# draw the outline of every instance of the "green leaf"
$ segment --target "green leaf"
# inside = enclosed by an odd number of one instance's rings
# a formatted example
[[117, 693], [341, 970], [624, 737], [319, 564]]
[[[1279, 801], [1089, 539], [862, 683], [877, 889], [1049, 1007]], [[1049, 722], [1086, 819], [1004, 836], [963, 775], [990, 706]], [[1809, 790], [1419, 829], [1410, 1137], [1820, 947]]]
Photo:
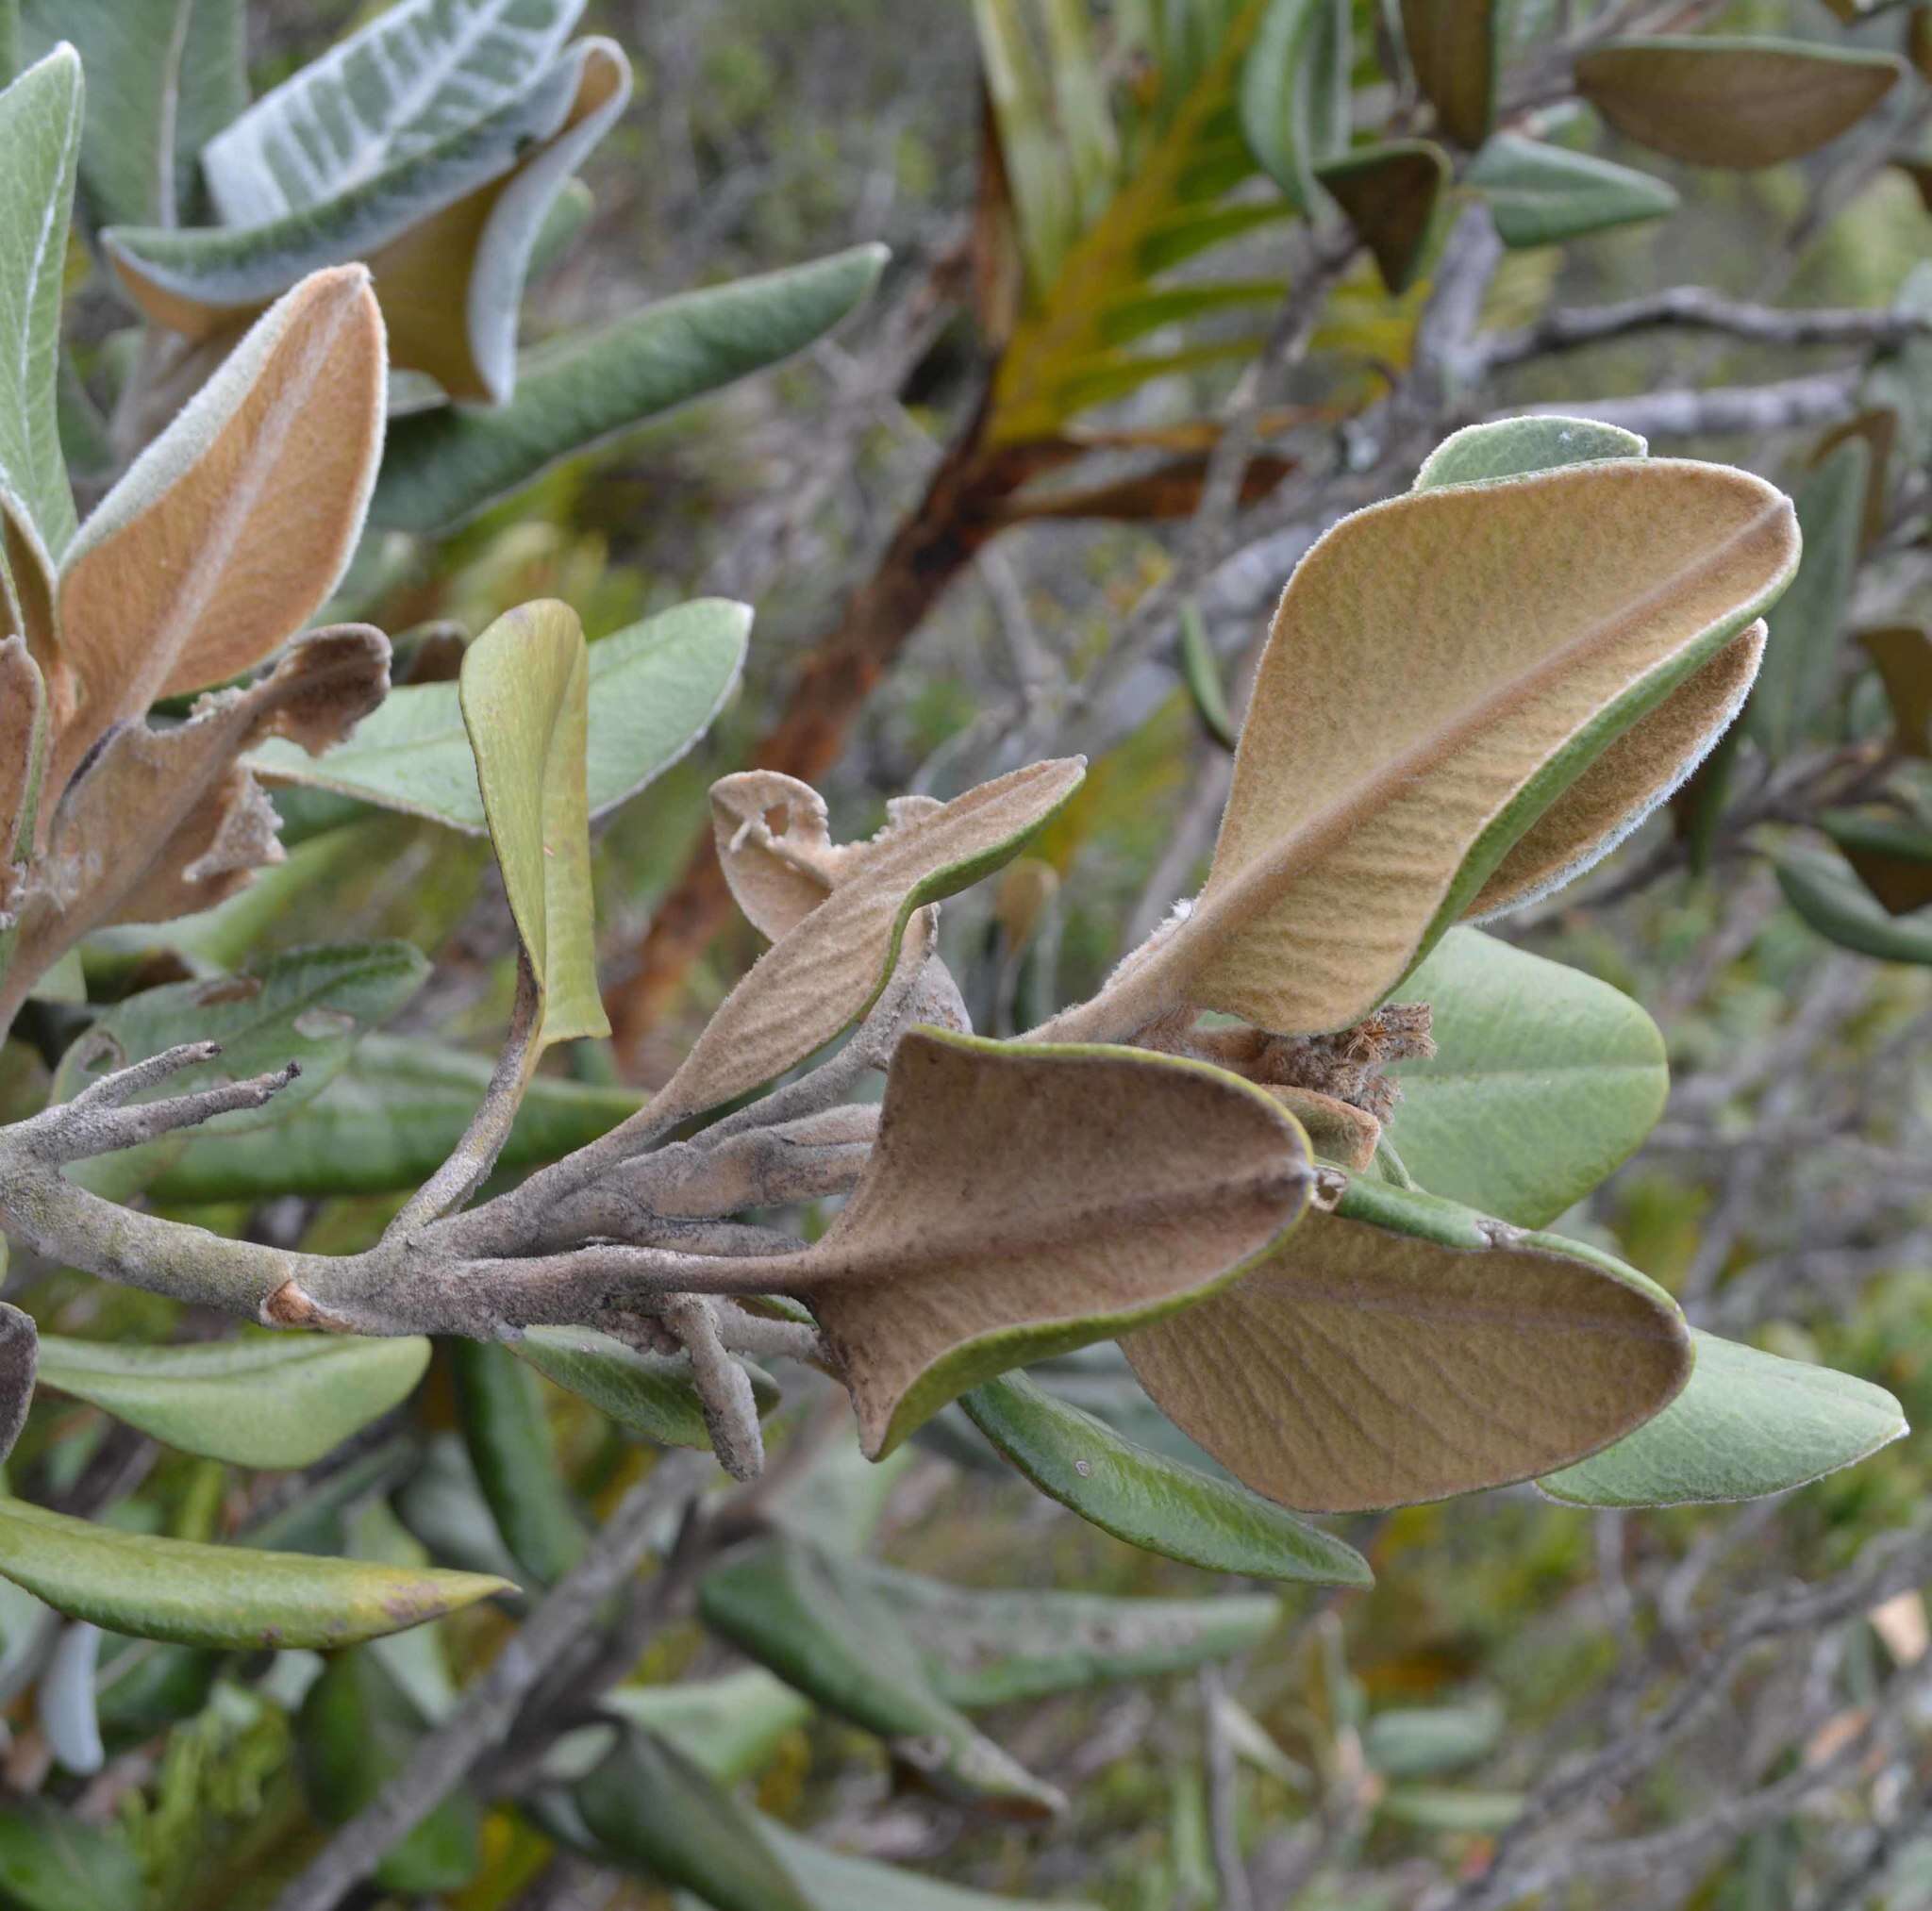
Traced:
[[120, 0], [25, 0], [22, 9], [24, 37], [38, 53], [64, 39], [75, 44], [87, 77], [88, 103], [79, 158], [80, 182], [95, 224], [132, 223], [169, 226], [199, 220], [204, 193], [196, 158], [205, 144], [248, 105], [242, 0], [148, 0], [132, 7]]
[[1545, 1226], [1592, 1188], [1636, 1150], [1662, 1112], [1670, 1083], [1663, 1039], [1642, 1006], [1607, 984], [1468, 928], [1457, 928], [1394, 993], [1398, 999], [1431, 1004], [1436, 1055], [1392, 1066], [1403, 1093], [1385, 1130], [1408, 1173], [1424, 1188], [1523, 1227]]
[[1191, 597], [1183, 602], [1180, 612], [1181, 650], [1185, 681], [1204, 728], [1226, 749], [1234, 749], [1239, 732], [1227, 706], [1219, 669], [1196, 600]]
[[1832, 942], [1880, 960], [1914, 964], [1932, 964], [1932, 908], [1894, 918], [1870, 892], [1842, 857], [1834, 853], [1793, 849], [1779, 861], [1776, 874], [1787, 902], [1812, 929]]
[[98, 1826], [78, 1821], [72, 1813], [38, 1801], [0, 1813], [0, 1894], [23, 1911], [142, 1911], [146, 1902], [140, 1863], [124, 1831], [119, 1826]]
[[[8, 525], [5, 568], [13, 603], [50, 590], [54, 566], [74, 534], [77, 523], [60, 446], [57, 408], [58, 336], [69, 224], [83, 111], [81, 65], [72, 47], [59, 47], [0, 92], [0, 149], [7, 157], [0, 194], [0, 481]], [[14, 574], [28, 561], [42, 568], [38, 581]], [[44, 668], [46, 659], [39, 634], [28, 630], [29, 641]]]
[[1768, 616], [1770, 638], [1760, 677], [1744, 713], [1747, 731], [1775, 761], [1789, 754], [1802, 739], [1836, 683], [1844, 621], [1857, 563], [1870, 462], [1870, 448], [1861, 439], [1847, 440], [1804, 476], [1794, 494], [1804, 556], [1790, 588]]
[[1816, 818], [1817, 825], [1838, 847], [1869, 890], [1892, 916], [1905, 916], [1932, 905], [1932, 828], [1919, 819], [1852, 809], [1830, 809]]
[[527, 356], [511, 401], [490, 411], [440, 407], [392, 421], [371, 509], [371, 525], [426, 533], [447, 529], [531, 481], [549, 465], [627, 428], [787, 357], [823, 335], [868, 295], [887, 258], [883, 248], [868, 244], [801, 266], [662, 301], [591, 335], [575, 337]]
[[1383, 142], [1359, 149], [1317, 169], [1319, 181], [1336, 200], [1374, 256], [1385, 288], [1397, 297], [1410, 289], [1427, 260], [1453, 176], [1447, 154], [1431, 141], [1407, 140]]
[[1371, 1768], [1385, 1778], [1401, 1780], [1428, 1777], [1457, 1770], [1488, 1756], [1501, 1742], [1506, 1721], [1501, 1703], [1491, 1695], [1461, 1704], [1387, 1709], [1374, 1714], [1363, 1731], [1363, 1753]]
[[1518, 477], [1543, 471], [1609, 459], [1645, 457], [1648, 450], [1645, 440], [1619, 427], [1586, 419], [1558, 416], [1527, 416], [1464, 427], [1443, 440], [1421, 465], [1412, 488], [1416, 491]]
[[477, 1482], [506, 1545], [523, 1571], [539, 1586], [554, 1585], [578, 1561], [587, 1538], [558, 1465], [537, 1376], [499, 1344], [455, 1339], [447, 1345], [459, 1421]]
[[810, 1702], [762, 1667], [748, 1667], [718, 1678], [670, 1685], [623, 1685], [608, 1690], [599, 1701], [600, 1710], [669, 1741], [715, 1779], [729, 1784], [763, 1769], [780, 1741], [813, 1716]]
[[575, 612], [557, 600], [542, 600], [508, 611], [480, 635], [464, 655], [458, 689], [463, 723], [470, 739], [484, 810], [521, 942], [541, 998], [541, 1017], [529, 1059], [553, 1041], [608, 1034], [596, 977], [587, 800], [588, 651]]
[[527, 75], [554, 58], [582, 10], [582, 0], [402, 0], [258, 100], [207, 145], [202, 161], [220, 219], [227, 226], [255, 225], [320, 205], [358, 181], [372, 178], [517, 98]]
[[1694, 1330], [1695, 1365], [1690, 1383], [1678, 1398], [1643, 1427], [1592, 1457], [1538, 1481], [1545, 1494], [1570, 1504], [1628, 1506], [1742, 1501], [1786, 1490], [1863, 1459], [1908, 1431], [1900, 1404], [1884, 1389], [1853, 1376], [1764, 1353]]
[[430, 1344], [423, 1338], [343, 1338], [315, 1335], [250, 1335], [242, 1338], [172, 1346], [139, 1346], [49, 1336], [42, 1338], [40, 1380], [58, 1391], [85, 1400], [177, 1450], [255, 1468], [299, 1468], [322, 1459], [351, 1435], [400, 1404], [414, 1388], [427, 1365]]
[[1206, 1600], [1125, 1599], [1048, 1591], [989, 1591], [958, 1587], [885, 1566], [858, 1569], [919, 1650], [932, 1688], [946, 1702], [966, 1710], [1033, 1700], [1125, 1680], [1187, 1670], [1227, 1659], [1257, 1645], [1281, 1620], [1282, 1601], [1271, 1596], [1222, 1597]]
[[1456, 143], [1472, 150], [1483, 144], [1494, 120], [1504, 8], [1494, 0], [1399, 0], [1403, 38], [1421, 91], [1436, 110], [1439, 126]]
[[1496, 133], [1486, 141], [1465, 177], [1488, 204], [1505, 245], [1519, 248], [1556, 243], [1610, 227], [1670, 215], [1681, 203], [1675, 191], [1660, 179], [1595, 157], [1549, 145], [1509, 133]]
[[1042, 1901], [1016, 1899], [1004, 1891], [990, 1894], [930, 1879], [901, 1868], [829, 1851], [760, 1813], [756, 1820], [766, 1845], [786, 1866], [815, 1911], [1098, 1911], [1091, 1903], [1056, 1898], [1050, 1906]]
[[694, 1889], [716, 1911], [816, 1911], [765, 1839], [758, 1817], [675, 1746], [647, 1733], [627, 1729], [596, 1770], [570, 1794], [585, 1827], [612, 1857], [654, 1879]]
[[[426, 1729], [424, 1718], [373, 1650], [354, 1650], [331, 1654], [305, 1696], [296, 1722], [297, 1747], [305, 1791], [324, 1823], [340, 1827], [378, 1799], [403, 1770]], [[481, 1812], [474, 1794], [459, 1786], [443, 1797], [436, 1807], [385, 1853], [373, 1873], [375, 1883], [389, 1892], [433, 1894], [458, 1890], [475, 1875], [482, 1862]]]
[[219, 1649], [307, 1648], [332, 1649], [397, 1632], [515, 1587], [496, 1577], [436, 1570], [409, 1571], [355, 1562], [124, 1533], [8, 1498], [0, 1501], [0, 1573], [69, 1617], [140, 1637]]
[[[0, 1462], [4, 1462], [18, 1438], [29, 1408], [35, 1382], [38, 1338], [37, 1326], [30, 1316], [9, 1304], [0, 1303]], [[6, 1275], [7, 1255], [0, 1249], [0, 1279]]]
[[1369, 1586], [1374, 1578], [1366, 1561], [1345, 1543], [1246, 1489], [1127, 1440], [1091, 1415], [1058, 1399], [1023, 1373], [1010, 1372], [962, 1396], [961, 1404], [983, 1434], [1035, 1487], [1097, 1526], [1130, 1544], [1214, 1571], [1321, 1584]]
[[1348, 141], [1351, 65], [1350, 11], [1347, 0], [1269, 0], [1242, 66], [1239, 97], [1241, 126], [1252, 151], [1290, 201], [1300, 212], [1314, 213], [1324, 204], [1315, 169], [1342, 153]]
[[827, 1709], [886, 1738], [898, 1757], [917, 1768], [928, 1782], [955, 1795], [982, 1801], [1018, 1817], [1041, 1817], [1058, 1810], [1062, 1801], [982, 1736], [934, 1688], [919, 1648], [900, 1624], [876, 1585], [856, 1562], [841, 1560], [791, 1535], [781, 1535], [710, 1570], [700, 1584], [699, 1607], [708, 1625]]
[[1442, 1199], [1360, 1177], [1349, 1180], [1333, 1212], [1315, 1211], [1244, 1279], [1124, 1340], [1124, 1351], [1162, 1411], [1246, 1485], [1286, 1504], [1320, 1511], [1356, 1511], [1450, 1495], [1550, 1472], [1552, 1453], [1568, 1464], [1634, 1431], [1675, 1397], [1691, 1371], [1690, 1344], [1679, 1310], [1665, 1291], [1611, 1257], [1557, 1235], [1522, 1232]]
[[1692, 164], [1750, 170], [1803, 156], [1839, 137], [1871, 111], [1907, 70], [1896, 57], [1809, 42], [1708, 34], [1624, 39], [1588, 49], [1574, 61], [1576, 90], [1617, 129], [1649, 149]]
[[1381, 1801], [1378, 1809], [1384, 1818], [1420, 1830], [1493, 1838], [1522, 1817], [1526, 1802], [1523, 1793], [1411, 1785], [1392, 1787]]
[[[281, 1122], [245, 1134], [194, 1138], [147, 1184], [154, 1199], [170, 1205], [260, 1199], [282, 1193], [314, 1196], [387, 1193], [416, 1188], [441, 1166], [464, 1132], [492, 1072], [489, 1060], [421, 1039], [374, 1037], [358, 1046], [348, 1065], [320, 1096]], [[530, 1082], [497, 1165], [501, 1172], [537, 1167], [584, 1146], [636, 1111], [642, 1099], [630, 1090], [600, 1088], [541, 1072]]]
[[[617, 1423], [657, 1443], [708, 1450], [711, 1443], [688, 1361], [681, 1357], [645, 1354], [590, 1327], [539, 1326], [508, 1344], [510, 1352], [555, 1384], [586, 1400]], [[754, 1397], [761, 1417], [778, 1404], [780, 1391], [769, 1375], [744, 1362], [751, 1380]]]
[[[724, 599], [704, 598], [678, 605], [589, 644], [589, 717], [585, 755], [589, 814], [598, 816], [637, 793], [681, 758], [700, 739], [739, 683], [752, 616], [749, 607]], [[485, 812], [456, 684], [440, 682], [398, 688], [340, 745], [316, 758], [291, 741], [274, 739], [250, 754], [248, 764], [272, 781], [317, 787], [478, 834], [486, 828]]]

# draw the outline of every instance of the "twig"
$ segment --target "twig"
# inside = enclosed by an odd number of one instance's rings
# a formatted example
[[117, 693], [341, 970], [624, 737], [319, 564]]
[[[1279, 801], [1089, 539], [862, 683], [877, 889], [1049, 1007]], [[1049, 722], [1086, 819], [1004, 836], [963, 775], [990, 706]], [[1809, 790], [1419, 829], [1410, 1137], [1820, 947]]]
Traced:
[[1218, 1668], [1205, 1667], [1198, 1675], [1198, 1687], [1202, 1703], [1208, 1831], [1219, 1894], [1219, 1911], [1254, 1911], [1254, 1896], [1240, 1847], [1236, 1761], [1221, 1708], [1224, 1690]]
[[312, 1863], [275, 1901], [275, 1911], [332, 1911], [341, 1898], [372, 1875], [383, 1855], [438, 1805], [489, 1749], [502, 1740], [525, 1699], [554, 1664], [577, 1641], [600, 1604], [638, 1567], [664, 1510], [696, 1491], [700, 1461], [682, 1451], [662, 1456], [649, 1476], [631, 1489], [568, 1575], [558, 1582], [445, 1722], [422, 1740], [403, 1771], [388, 1784], [377, 1800], [340, 1830]]
[[1754, 387], [1723, 387], [1703, 391], [1658, 391], [1621, 397], [1573, 399], [1491, 413], [1495, 420], [1530, 415], [1580, 415], [1653, 439], [1756, 434], [1792, 430], [1840, 422], [1854, 411], [1862, 370], [1851, 368], [1839, 372], [1810, 374]]

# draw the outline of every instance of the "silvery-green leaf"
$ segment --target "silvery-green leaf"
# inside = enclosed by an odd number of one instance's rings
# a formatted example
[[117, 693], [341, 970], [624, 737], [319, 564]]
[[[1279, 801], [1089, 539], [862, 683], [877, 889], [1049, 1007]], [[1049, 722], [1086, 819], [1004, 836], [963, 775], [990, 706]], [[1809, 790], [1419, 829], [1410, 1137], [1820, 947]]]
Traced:
[[1678, 208], [1678, 195], [1668, 184], [1650, 175], [1590, 155], [1545, 144], [1508, 133], [1497, 133], [1487, 141], [1466, 175], [1466, 183], [1479, 190], [1495, 221], [1498, 233], [1507, 247], [1525, 247], [1554, 243], [1612, 226], [1666, 216]]

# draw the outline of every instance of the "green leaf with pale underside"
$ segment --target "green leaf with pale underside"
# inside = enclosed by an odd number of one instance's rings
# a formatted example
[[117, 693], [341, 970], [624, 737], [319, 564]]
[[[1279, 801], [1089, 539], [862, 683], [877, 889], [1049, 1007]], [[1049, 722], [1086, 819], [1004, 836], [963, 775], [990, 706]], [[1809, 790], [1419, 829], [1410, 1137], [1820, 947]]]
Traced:
[[880, 1131], [863, 1179], [824, 1237], [801, 1254], [771, 1261], [771, 1286], [805, 1301], [820, 1322], [853, 1399], [866, 1453], [877, 1459], [957, 1395], [1008, 1369], [1110, 1337], [1210, 1293], [1279, 1238], [1303, 1215], [1311, 1175], [1305, 1135], [1264, 1091], [1207, 1065], [1132, 1050], [1007, 1045], [920, 1029], [902, 1039], [891, 1063]]
[[1899, 1403], [1884, 1389], [1850, 1375], [1774, 1355], [1699, 1331], [1692, 1333], [1696, 1363], [1689, 1386], [1657, 1419], [1588, 1460], [1538, 1481], [1544, 1493], [1570, 1504], [1628, 1506], [1740, 1501], [1787, 1490], [1862, 1459], [1908, 1431]]
[[511, 912], [543, 1004], [532, 1053], [556, 1040], [608, 1034], [595, 974], [586, 775], [589, 671], [588, 652], [575, 613], [557, 600], [540, 600], [505, 613], [465, 653], [459, 683], [461, 714], [475, 757], [476, 777]]
[[1017, 1372], [1001, 1375], [962, 1396], [961, 1404], [982, 1433], [1038, 1489], [1126, 1543], [1217, 1572], [1312, 1583], [1366, 1586], [1374, 1579], [1367, 1563], [1352, 1547], [1241, 1487], [1141, 1447]]
[[1396, 992], [1398, 999], [1431, 1004], [1435, 1056], [1394, 1064], [1391, 1072], [1403, 1092], [1384, 1129], [1409, 1174], [1424, 1188], [1520, 1226], [1545, 1226], [1592, 1188], [1639, 1147], [1662, 1112], [1670, 1082], [1662, 1037], [1640, 1005], [1606, 983], [1468, 928], [1453, 929]]
[[323, 1459], [353, 1433], [395, 1406], [412, 1391], [426, 1367], [430, 1344], [419, 1336], [371, 1339], [281, 1334], [175, 1346], [139, 1346], [43, 1336], [40, 1376], [42, 1384], [99, 1407], [179, 1451], [251, 1467], [296, 1469]]
[[1480, 191], [1506, 246], [1527, 247], [1556, 243], [1611, 227], [1666, 216], [1678, 209], [1679, 196], [1668, 184], [1652, 176], [1593, 156], [1549, 145], [1509, 133], [1498, 133], [1488, 140], [1467, 174], [1467, 183]]
[[1465, 484], [1513, 478], [1566, 466], [1611, 459], [1645, 457], [1648, 448], [1645, 440], [1622, 428], [1583, 418], [1548, 415], [1533, 415], [1467, 426], [1444, 439], [1421, 465], [1412, 489], [1418, 491]]
[[824, 333], [867, 297], [884, 265], [885, 249], [869, 244], [799, 266], [660, 301], [607, 327], [540, 349], [524, 359], [510, 402], [489, 411], [441, 407], [393, 420], [371, 513], [376, 525], [425, 533], [447, 529], [528, 483], [554, 462], [792, 355]]
[[825, 1708], [881, 1737], [939, 1788], [1020, 1818], [1041, 1818], [1057, 1811], [1063, 1802], [982, 1735], [935, 1688], [919, 1648], [898, 1621], [883, 1588], [862, 1568], [786, 1533], [708, 1571], [700, 1585], [698, 1607], [708, 1626]]
[[1433, 1499], [1542, 1474], [1622, 1438], [1665, 1406], [1690, 1377], [1689, 1334], [1670, 1296], [1618, 1261], [1557, 1236], [1523, 1233], [1428, 1194], [1355, 1178], [1333, 1212], [1313, 1212], [1255, 1271], [1204, 1302], [1124, 1339], [1124, 1350], [1150, 1394], [1174, 1421], [1246, 1485], [1285, 1504], [1313, 1511], [1355, 1511]]
[[367, 1563], [192, 1542], [122, 1532], [14, 1500], [0, 1500], [0, 1572], [64, 1615], [138, 1637], [214, 1649], [336, 1648], [403, 1630], [514, 1587], [490, 1576], [442, 1570], [409, 1571]]
[[[697, 741], [738, 685], [752, 620], [749, 606], [708, 597], [680, 605], [589, 644], [589, 712], [585, 749], [588, 812], [596, 817], [634, 795], [683, 756]], [[248, 763], [271, 780], [325, 789], [480, 834], [487, 827], [482, 799], [455, 683], [431, 683], [399, 688], [341, 744], [317, 758], [291, 742], [271, 741], [250, 754]]]
[[1256, 678], [1209, 878], [1191, 912], [1125, 962], [1097, 999], [1046, 1025], [1049, 1039], [1132, 1031], [1184, 1003], [1222, 1010], [1276, 1033], [1316, 1032], [1348, 1026], [1386, 995], [1482, 892], [1511, 849], [1607, 750], [1715, 657], [1783, 588], [1796, 563], [1797, 537], [1789, 502], [1758, 478], [1727, 468], [1674, 460], [1612, 458], [1493, 482], [1422, 490], [1348, 517], [1315, 544], [1291, 578]]

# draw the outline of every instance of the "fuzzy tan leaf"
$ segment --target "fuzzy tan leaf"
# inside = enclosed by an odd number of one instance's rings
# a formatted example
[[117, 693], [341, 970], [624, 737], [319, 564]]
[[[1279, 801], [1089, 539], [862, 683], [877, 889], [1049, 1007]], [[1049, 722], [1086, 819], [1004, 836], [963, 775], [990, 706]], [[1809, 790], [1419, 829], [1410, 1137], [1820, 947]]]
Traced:
[[14, 634], [0, 640], [0, 915], [10, 909], [7, 865], [25, 855], [30, 846], [45, 747], [46, 717], [44, 686], [24, 639]]
[[57, 585], [54, 564], [25, 507], [10, 490], [0, 489], [0, 634], [23, 635], [44, 676], [60, 683], [66, 675], [59, 657], [55, 607]]
[[1048, 1040], [1131, 1032], [1185, 1003], [1224, 1010], [1275, 1032], [1309, 1033], [1346, 1027], [1377, 1003], [1472, 901], [1515, 841], [1610, 743], [1657, 707], [1777, 596], [1796, 566], [1797, 538], [1790, 502], [1763, 481], [1727, 467], [1633, 458], [1575, 465], [1490, 484], [1418, 491], [1347, 518], [1308, 552], [1288, 585], [1257, 677], [1208, 881], [1193, 909], [1129, 957], [1098, 998], [1046, 1025]]
[[1035, 764], [991, 781], [923, 814], [906, 815], [867, 845], [855, 846], [837, 889], [772, 945], [721, 1005], [653, 1105], [659, 1115], [698, 1113], [769, 1081], [818, 1049], [864, 1014], [892, 973], [908, 923], [923, 906], [957, 892], [1004, 863], [1067, 802], [1084, 776], [1084, 758], [1065, 758]]
[[1602, 1449], [1654, 1416], [1682, 1388], [1692, 1368], [1688, 1330], [1670, 1297], [1619, 1264], [1557, 1236], [1518, 1234], [1445, 1201], [1356, 1179], [1335, 1213], [1315, 1212], [1254, 1271], [1193, 1307], [1125, 1338], [1122, 1345], [1144, 1387], [1172, 1420], [1254, 1490], [1303, 1511], [1355, 1511], [1428, 1500], [1522, 1479]]
[[361, 525], [381, 450], [385, 392], [383, 327], [364, 267], [349, 266], [311, 275], [264, 314], [208, 382], [124, 476], [78, 532], [63, 565], [58, 598], [63, 654], [79, 678], [80, 714], [64, 727], [55, 769], [59, 787], [87, 749], [113, 724], [141, 715], [153, 701], [238, 676], [289, 639], [322, 604], [346, 567]]
[[1758, 673], [1768, 628], [1760, 619], [1738, 635], [1650, 713], [1606, 748], [1513, 845], [1469, 906], [1468, 915], [1480, 920], [1519, 906], [1564, 884], [1607, 856], [1688, 779], [1737, 717]]
[[774, 942], [827, 896], [858, 846], [832, 844], [825, 802], [811, 786], [779, 772], [751, 771], [718, 779], [709, 790], [717, 854], [735, 900], [746, 919]]
[[115, 922], [162, 922], [211, 906], [238, 889], [253, 868], [280, 859], [273, 812], [254, 779], [235, 759], [265, 736], [287, 736], [316, 752], [338, 740], [387, 692], [389, 650], [385, 637], [368, 626], [346, 625], [315, 632], [300, 641], [267, 677], [247, 688], [216, 694], [184, 723], [162, 731], [135, 721], [115, 731], [42, 822], [42, 853], [23, 912], [20, 954], [4, 993], [10, 1003], [17, 974], [31, 978], [82, 936]]
[[958, 1393], [1011, 1366], [1109, 1337], [1206, 1293], [1281, 1236], [1303, 1213], [1311, 1181], [1306, 1137], [1267, 1093], [1204, 1064], [1126, 1049], [1017, 1047], [920, 1029], [902, 1039], [891, 1063], [879, 1135], [864, 1180], [822, 1240], [784, 1267], [784, 1288], [811, 1307], [843, 1368], [867, 1453], [876, 1459]]
[[1592, 48], [1577, 58], [1574, 70], [1577, 91], [1618, 130], [1653, 151], [1693, 164], [1745, 169], [1767, 166], [1811, 152], [1845, 132], [1877, 105], [1906, 70], [1902, 62], [1888, 55], [1792, 41], [1701, 35], [1636, 38]]
[[1374, 1160], [1381, 1135], [1381, 1122], [1371, 1112], [1331, 1095], [1305, 1088], [1269, 1084], [1268, 1090], [1302, 1125], [1315, 1153], [1354, 1171], [1366, 1170]]

